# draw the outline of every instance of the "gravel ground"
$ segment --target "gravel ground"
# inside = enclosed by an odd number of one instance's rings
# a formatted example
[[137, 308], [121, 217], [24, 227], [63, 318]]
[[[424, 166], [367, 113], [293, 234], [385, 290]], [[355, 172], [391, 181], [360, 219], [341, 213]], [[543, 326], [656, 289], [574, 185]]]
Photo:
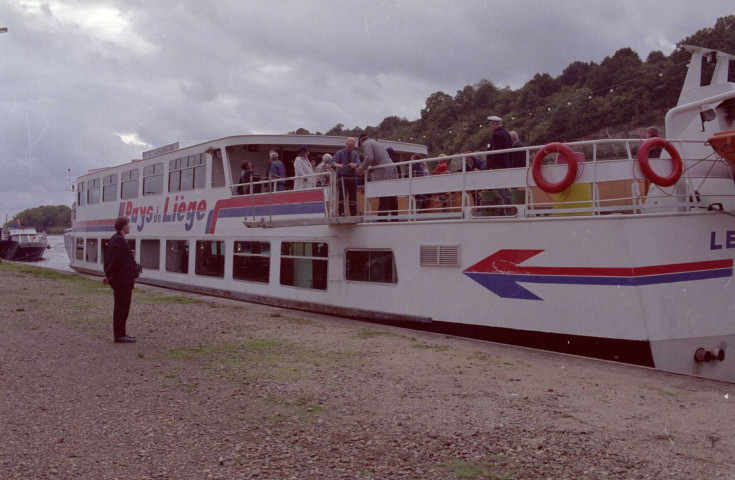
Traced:
[[144, 286], [135, 290], [128, 332], [138, 338], [137, 344], [113, 344], [111, 322], [112, 294], [96, 279], [5, 263], [0, 268], [0, 479], [413, 479], [672, 479], [735, 478], [735, 385], [628, 366], [212, 298], [189, 295]]

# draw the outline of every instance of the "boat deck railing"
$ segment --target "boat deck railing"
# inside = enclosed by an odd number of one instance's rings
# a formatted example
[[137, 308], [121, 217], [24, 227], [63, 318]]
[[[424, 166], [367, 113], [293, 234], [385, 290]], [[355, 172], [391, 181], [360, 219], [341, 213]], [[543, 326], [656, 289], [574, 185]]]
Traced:
[[[682, 155], [684, 169], [681, 179], [672, 187], [660, 187], [646, 179], [635, 156], [640, 141], [636, 139], [607, 139], [566, 143], [579, 157], [577, 177], [569, 188], [559, 193], [548, 194], [536, 185], [531, 170], [534, 156], [543, 146], [522, 147], [498, 151], [482, 151], [394, 163], [386, 166], [370, 167], [367, 172], [358, 217], [339, 217], [337, 211], [338, 194], [334, 172], [309, 175], [320, 186], [298, 192], [318, 192], [324, 206], [318, 213], [288, 218], [255, 212], [244, 220], [252, 226], [272, 226], [302, 224], [345, 224], [385, 220], [385, 214], [392, 213], [389, 219], [399, 221], [482, 220], [564, 216], [660, 213], [695, 210], [730, 209], [735, 203], [732, 168], [700, 140], [668, 140]], [[468, 170], [468, 157], [481, 161], [490, 160], [493, 155], [509, 154], [519, 151], [525, 158], [525, 167], [488, 170]], [[259, 198], [261, 203], [270, 207], [279, 204], [283, 191], [273, 191], [274, 180], [248, 183], [252, 205]], [[546, 180], [553, 183], [564, 179], [568, 167], [553, 155], [548, 155], [541, 168], [541, 173]], [[453, 172], [443, 174], [415, 176], [414, 164], [421, 163], [432, 166], [445, 160]], [[377, 168], [396, 168], [406, 174], [400, 179], [368, 182], [367, 177]], [[671, 160], [664, 150], [662, 157], [649, 159], [652, 169], [660, 175], [667, 175], [671, 170]], [[378, 204], [381, 197], [398, 197], [398, 210], [393, 212], [379, 211]], [[265, 193], [254, 193], [258, 184]], [[716, 185], [709, 180], [728, 180]], [[688, 159], [683, 153], [697, 152]], [[240, 183], [231, 186], [234, 192]]]

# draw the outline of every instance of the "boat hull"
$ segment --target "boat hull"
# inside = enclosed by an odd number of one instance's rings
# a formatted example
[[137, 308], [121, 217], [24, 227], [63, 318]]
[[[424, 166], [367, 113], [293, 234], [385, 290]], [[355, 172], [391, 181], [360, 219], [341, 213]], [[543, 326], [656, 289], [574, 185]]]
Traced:
[[14, 241], [3, 241], [0, 245], [0, 257], [6, 260], [19, 261], [35, 261], [42, 260], [44, 253], [47, 248], [47, 244], [40, 242], [34, 245], [20, 244]]
[[[329, 281], [324, 291], [279, 285], [280, 260], [275, 253], [271, 259], [271, 282], [265, 285], [232, 279], [232, 265], [228, 259], [223, 278], [211, 278], [144, 268], [141, 283], [277, 306], [398, 325], [430, 331], [658, 368], [666, 371], [698, 375], [735, 382], [735, 368], [730, 357], [703, 364], [694, 360], [696, 350], [725, 348], [733, 342], [735, 307], [732, 283], [732, 254], [728, 248], [719, 248], [728, 231], [727, 216], [712, 211], [666, 215], [609, 216], [446, 222], [378, 223], [343, 226], [321, 226], [242, 230], [241, 218], [221, 219], [215, 237], [223, 241], [228, 252], [236, 239], [269, 240], [273, 252], [280, 252], [280, 243], [296, 237], [329, 243]], [[398, 279], [395, 284], [368, 284], [345, 280], [345, 251], [352, 249], [368, 249], [378, 247], [394, 252]], [[459, 251], [456, 266], [428, 266], [419, 264], [420, 248], [429, 245], [455, 245]], [[101, 274], [101, 265], [73, 260], [72, 267], [86, 273]], [[508, 252], [522, 252], [522, 262], [504, 257]], [[512, 265], [506, 272], [496, 265]], [[155, 234], [139, 238], [166, 238]]]

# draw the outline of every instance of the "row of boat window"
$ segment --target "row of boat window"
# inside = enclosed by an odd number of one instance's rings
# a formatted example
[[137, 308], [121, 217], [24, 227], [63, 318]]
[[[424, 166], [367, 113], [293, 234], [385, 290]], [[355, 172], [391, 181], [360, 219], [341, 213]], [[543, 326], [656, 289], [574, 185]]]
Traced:
[[[137, 240], [129, 239], [128, 244], [135, 253], [137, 241], [140, 249], [140, 263], [144, 271], [152, 270], [183, 274], [190, 274], [190, 245], [194, 241], [194, 275], [225, 279], [226, 249], [224, 240], [172, 240], [144, 239]], [[280, 268], [278, 281], [282, 285], [321, 290], [327, 290], [329, 247], [326, 242], [280, 242]], [[345, 279], [349, 281], [397, 284], [397, 274], [393, 252], [385, 249], [345, 250]], [[232, 247], [231, 278], [235, 280], [270, 284], [271, 241], [235, 240]], [[75, 259], [91, 263], [102, 263], [109, 243], [109, 239], [86, 238], [76, 237], [75, 242]], [[161, 250], [162, 244], [166, 250]]]
[[[169, 161], [168, 178], [168, 192], [177, 192], [204, 188], [206, 183], [206, 154], [202, 153]], [[77, 184], [77, 205], [96, 204], [102, 202], [118, 201], [118, 174], [114, 173], [100, 178], [91, 179]], [[143, 187], [143, 196], [162, 194], [164, 190], [164, 163], [158, 163], [143, 167], [142, 183]], [[136, 168], [122, 172], [120, 176], [120, 200], [137, 198], [139, 194], [140, 178], [140, 170]]]

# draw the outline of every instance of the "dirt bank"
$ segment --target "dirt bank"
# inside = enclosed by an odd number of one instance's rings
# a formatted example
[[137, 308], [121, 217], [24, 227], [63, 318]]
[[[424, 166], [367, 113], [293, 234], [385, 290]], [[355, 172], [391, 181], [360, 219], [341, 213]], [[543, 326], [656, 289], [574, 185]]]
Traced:
[[265, 307], [226, 300], [197, 297], [146, 287], [135, 290], [128, 332], [139, 339], [135, 345], [112, 344], [112, 294], [96, 280], [4, 263], [0, 272], [0, 479], [239, 479], [503, 478], [654, 479], [735, 478], [735, 386], [626, 366]]

